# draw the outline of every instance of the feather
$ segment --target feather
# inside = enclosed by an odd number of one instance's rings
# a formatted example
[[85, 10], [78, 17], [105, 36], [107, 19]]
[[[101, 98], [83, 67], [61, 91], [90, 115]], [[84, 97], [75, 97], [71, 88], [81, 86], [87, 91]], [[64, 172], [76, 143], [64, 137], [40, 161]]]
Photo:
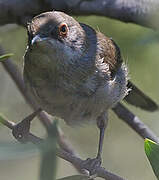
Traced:
[[158, 105], [149, 97], [143, 93], [140, 89], [135, 86], [132, 82], [128, 81], [128, 85], [127, 86], [132, 90], [129, 93], [124, 99], [126, 102], [137, 107], [139, 107], [144, 110], [153, 112], [154, 111], [158, 110]]

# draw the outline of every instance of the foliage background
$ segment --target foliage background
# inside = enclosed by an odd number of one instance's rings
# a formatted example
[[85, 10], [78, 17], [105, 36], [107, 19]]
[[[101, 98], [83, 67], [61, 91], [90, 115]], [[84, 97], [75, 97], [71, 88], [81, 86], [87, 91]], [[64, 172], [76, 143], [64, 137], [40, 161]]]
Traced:
[[[146, 28], [141, 27], [133, 24], [127, 24], [123, 23], [103, 17], [92, 16], [86, 17], [75, 17], [77, 20], [90, 25], [104, 33], [106, 35], [113, 38], [121, 48], [123, 58], [126, 62], [128, 64], [131, 80], [157, 102], [159, 103], [159, 99], [158, 92], [159, 88], [158, 79], [159, 72], [158, 71], [159, 63], [158, 59], [159, 55], [158, 47], [159, 39], [158, 33]], [[154, 180], [156, 179], [144, 152], [144, 141], [132, 130], [124, 123], [116, 117], [114, 113], [110, 111], [109, 122], [106, 132], [103, 153], [103, 166], [107, 169], [117, 174], [130, 180]], [[39, 153], [36, 151], [25, 150], [25, 153], [20, 152], [9, 152], [7, 148], [2, 151], [3, 144], [7, 142], [16, 143], [11, 134], [10, 130], [3, 126], [0, 126], [0, 179], [5, 180], [15, 179], [20, 180], [31, 179], [38, 180], [39, 157]], [[2, 67], [0, 65], [0, 111], [10, 119], [16, 122], [21, 120], [32, 111], [17, 90], [14, 84]], [[62, 120], [59, 123], [66, 135], [82, 158], [94, 157], [97, 151], [98, 133], [97, 127], [93, 124], [74, 129], [67, 126]], [[17, 26], [9, 26], [11, 25], [0, 28], [0, 42], [7, 50], [7, 52], [12, 52], [15, 54], [13, 58], [22, 71], [23, 57], [27, 43], [27, 37], [26, 30]], [[151, 113], [146, 112], [131, 106], [127, 105], [132, 111], [158, 135], [159, 125], [159, 112]], [[58, 169], [57, 178], [70, 175], [77, 174], [73, 167], [68, 163], [63, 160], [59, 159], [58, 164]], [[32, 131], [41, 136], [45, 136], [45, 131], [39, 121], [35, 120], [32, 124]]]

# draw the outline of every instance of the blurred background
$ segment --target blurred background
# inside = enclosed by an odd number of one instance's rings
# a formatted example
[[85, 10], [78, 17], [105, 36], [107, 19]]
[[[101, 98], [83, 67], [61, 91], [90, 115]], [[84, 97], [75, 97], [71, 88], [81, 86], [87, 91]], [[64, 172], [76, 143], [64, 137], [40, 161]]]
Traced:
[[[90, 25], [102, 32], [109, 37], [113, 38], [121, 49], [123, 59], [127, 64], [129, 68], [129, 75], [132, 81], [149, 96], [159, 103], [159, 85], [158, 81], [159, 73], [158, 69], [159, 65], [159, 52], [158, 48], [159, 42], [159, 35], [158, 33], [146, 28], [132, 24], [127, 24], [106, 18], [94, 16], [85, 17], [74, 17], [79, 21]], [[144, 141], [131, 129], [123, 122], [110, 110], [109, 121], [105, 136], [103, 155], [103, 165], [106, 169], [130, 180], [154, 180], [156, 179], [144, 152]], [[0, 180], [8, 180], [12, 179], [21, 180], [31, 179], [38, 180], [38, 175], [40, 159], [40, 156], [37, 150], [31, 145], [19, 145], [12, 136], [11, 131], [0, 124]], [[0, 112], [4, 114], [8, 119], [17, 122], [21, 120], [32, 112], [32, 111], [26, 103], [14, 84], [8, 75], [0, 64]], [[62, 120], [59, 124], [75, 149], [76, 149], [82, 158], [93, 157], [96, 155], [99, 132], [95, 124], [87, 125], [75, 129], [67, 126]], [[27, 34], [24, 28], [13, 25], [0, 27], [0, 44], [4, 46], [7, 52], [14, 53], [13, 60], [19, 67], [22, 72], [23, 57], [27, 43]], [[159, 112], [151, 113], [143, 111], [129, 105], [125, 105], [134, 113], [158, 135], [159, 135]], [[58, 158], [58, 167], [57, 178], [77, 174], [75, 169], [67, 162]], [[41, 137], [45, 136], [45, 129], [37, 119], [32, 122], [32, 132]]]

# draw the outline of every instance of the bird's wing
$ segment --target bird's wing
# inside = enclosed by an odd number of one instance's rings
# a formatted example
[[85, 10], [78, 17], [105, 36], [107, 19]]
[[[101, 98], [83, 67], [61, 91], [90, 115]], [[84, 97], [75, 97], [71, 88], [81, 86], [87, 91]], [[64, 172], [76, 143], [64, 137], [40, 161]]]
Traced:
[[128, 85], [127, 86], [132, 90], [129, 93], [124, 99], [126, 102], [137, 107], [139, 107], [144, 110], [153, 112], [154, 111], [158, 110], [158, 106], [151, 98], [146, 95], [132, 83], [133, 82], [128, 81]]
[[121, 65], [122, 64], [122, 60], [119, 47], [117, 45], [112, 39], [105, 36], [102, 33], [98, 32], [97, 31], [97, 35], [100, 48], [99, 46], [99, 59], [103, 59], [103, 63], [104, 63], [108, 64], [110, 73], [111, 73], [111, 77], [113, 77], [118, 69]]
[[[122, 64], [122, 60], [119, 47], [116, 44], [113, 40], [105, 36], [101, 33], [98, 32], [97, 34], [98, 40], [99, 43], [100, 41], [100, 48], [98, 49], [102, 49], [99, 54], [100, 58], [103, 59], [103, 62], [109, 65], [109, 70], [112, 78], [116, 73], [116, 72], [121, 65]], [[150, 98], [146, 95], [132, 83], [129, 80], [128, 82], [128, 88], [132, 89], [129, 93], [124, 99], [124, 100], [130, 104], [140, 108], [147, 111], [154, 111], [158, 110], [158, 105]], [[102, 40], [102, 44], [101, 42]]]

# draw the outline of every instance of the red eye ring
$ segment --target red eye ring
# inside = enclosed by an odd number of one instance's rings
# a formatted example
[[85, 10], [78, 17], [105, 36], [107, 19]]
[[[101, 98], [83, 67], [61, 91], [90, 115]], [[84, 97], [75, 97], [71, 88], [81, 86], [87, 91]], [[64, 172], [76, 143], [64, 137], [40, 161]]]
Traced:
[[60, 23], [58, 30], [59, 28], [59, 35], [63, 37], [67, 37], [66, 36], [68, 32], [68, 27], [66, 23], [62, 23], [61, 25]]

